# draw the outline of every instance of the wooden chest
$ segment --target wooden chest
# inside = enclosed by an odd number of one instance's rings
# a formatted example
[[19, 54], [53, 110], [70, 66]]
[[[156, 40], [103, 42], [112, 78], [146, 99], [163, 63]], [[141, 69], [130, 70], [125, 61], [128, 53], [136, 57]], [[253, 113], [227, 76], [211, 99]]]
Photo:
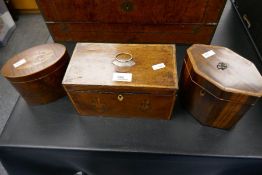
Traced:
[[139, 43], [209, 43], [212, 38], [225, 4], [226, 0], [152, 0], [84, 0], [38, 0], [38, 5], [45, 19], [47, 25], [52, 36], [55, 41], [98, 42]]
[[[126, 117], [145, 117], [163, 119], [170, 119], [176, 96], [175, 95], [178, 88], [177, 82], [176, 59], [175, 45], [154, 45], [132, 44], [124, 44], [78, 43], [75, 49], [67, 70], [63, 80], [63, 85], [68, 95], [74, 106], [80, 115], [117, 116]], [[113, 62], [116, 56], [121, 52], [131, 54], [135, 63], [131, 68], [129, 72], [123, 73], [116, 72]]]
[[184, 61], [184, 65], [182, 71], [182, 75], [180, 80], [181, 90], [181, 96], [185, 106], [192, 114], [198, 120], [203, 124], [206, 125], [218, 128], [229, 129], [247, 112], [250, 107], [254, 105], [258, 98], [262, 96], [262, 78], [260, 74], [253, 63], [235, 53], [227, 48], [215, 46], [201, 45], [194, 45], [187, 50], [187, 56]]
[[53, 101], [66, 94], [62, 86], [62, 80], [67, 66], [69, 61], [69, 57], [64, 46], [60, 44], [44, 44], [26, 50], [16, 55], [7, 61], [7, 62], [3, 67], [1, 71], [2, 75], [5, 76], [27, 102], [32, 105], [45, 104], [49, 102]]

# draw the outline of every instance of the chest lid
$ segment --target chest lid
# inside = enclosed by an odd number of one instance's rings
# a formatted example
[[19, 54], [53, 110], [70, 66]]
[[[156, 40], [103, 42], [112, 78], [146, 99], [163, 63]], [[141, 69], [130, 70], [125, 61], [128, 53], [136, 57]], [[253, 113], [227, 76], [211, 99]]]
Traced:
[[256, 67], [253, 63], [237, 54], [231, 50], [223, 47], [206, 45], [196, 44], [187, 50], [189, 60], [192, 65], [194, 71], [199, 75], [223, 91], [228, 92], [258, 97], [262, 97], [262, 78], [259, 72]]
[[[63, 80], [63, 84], [69, 92], [70, 90], [75, 91], [80, 90], [88, 91], [88, 90], [113, 92], [114, 91], [133, 92], [166, 93], [174, 93], [174, 90], [178, 89], [177, 78], [175, 45], [145, 44], [115, 44], [93, 43], [78, 43], [75, 48], [73, 55], [70, 62]], [[135, 63], [126, 74], [124, 73], [125, 78], [130, 79], [125, 81], [117, 80], [115, 76], [117, 73], [113, 62], [119, 53], [127, 53], [131, 55]], [[156, 70], [152, 69], [155, 64]]]
[[62, 58], [65, 54], [67, 49], [63, 46], [64, 45], [51, 43], [52, 44], [46, 44], [33, 47], [22, 52], [14, 56], [6, 62], [1, 71], [2, 75], [11, 80], [12, 81], [27, 81], [35, 79], [45, 75], [53, 71], [64, 61]]

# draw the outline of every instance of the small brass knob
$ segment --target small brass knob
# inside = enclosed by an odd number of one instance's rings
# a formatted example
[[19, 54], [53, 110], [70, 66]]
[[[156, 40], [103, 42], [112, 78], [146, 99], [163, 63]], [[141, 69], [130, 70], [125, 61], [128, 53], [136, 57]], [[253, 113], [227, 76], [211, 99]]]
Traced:
[[118, 99], [120, 102], [124, 100], [124, 99], [123, 95], [119, 94], [121, 95], [118, 95]]

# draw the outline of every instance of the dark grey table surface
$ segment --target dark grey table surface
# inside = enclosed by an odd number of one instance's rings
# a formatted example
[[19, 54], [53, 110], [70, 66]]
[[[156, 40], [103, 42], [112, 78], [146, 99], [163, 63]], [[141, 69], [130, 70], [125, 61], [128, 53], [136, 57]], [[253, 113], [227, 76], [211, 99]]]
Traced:
[[[25, 148], [61, 149], [66, 150], [82, 150], [101, 151], [124, 152], [150, 153], [174, 155], [192, 155], [229, 157], [239, 157], [262, 158], [262, 100], [259, 100], [257, 104], [247, 113], [235, 127], [228, 131], [206, 127], [199, 124], [181, 105], [178, 97], [174, 110], [174, 115], [171, 121], [145, 119], [127, 118], [93, 117], [95, 116], [81, 117], [78, 115], [67, 97], [65, 97], [57, 101], [46, 105], [32, 107], [28, 106], [22, 98], [19, 98], [7, 123], [0, 138], [0, 148], [10, 148], [14, 147]], [[258, 69], [262, 72], [262, 65], [256, 54], [246, 33], [231, 4], [227, 3], [224, 13], [213, 40], [211, 44], [225, 46], [233, 50], [254, 62]], [[185, 50], [188, 46], [179, 45], [177, 48], [177, 54], [178, 70], [180, 72]]]

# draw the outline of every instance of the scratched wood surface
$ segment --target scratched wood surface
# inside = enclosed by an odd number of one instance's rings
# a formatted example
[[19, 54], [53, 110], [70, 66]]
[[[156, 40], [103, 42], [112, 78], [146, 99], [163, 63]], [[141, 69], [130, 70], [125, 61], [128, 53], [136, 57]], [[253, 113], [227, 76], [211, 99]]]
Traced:
[[[175, 94], [178, 88], [175, 45], [164, 45], [124, 44], [114, 44], [92, 43], [78, 43], [72, 57], [63, 80], [63, 84], [69, 96], [77, 111], [82, 115], [125, 116], [136, 117], [146, 117], [168, 119], [171, 117], [171, 113], [175, 99]], [[132, 54], [135, 64], [128, 73], [132, 73], [132, 82], [120, 82], [112, 80], [113, 75], [116, 71], [112, 63], [116, 55], [122, 52], [126, 52]], [[152, 66], [160, 63], [164, 63], [166, 67], [153, 71]]]

